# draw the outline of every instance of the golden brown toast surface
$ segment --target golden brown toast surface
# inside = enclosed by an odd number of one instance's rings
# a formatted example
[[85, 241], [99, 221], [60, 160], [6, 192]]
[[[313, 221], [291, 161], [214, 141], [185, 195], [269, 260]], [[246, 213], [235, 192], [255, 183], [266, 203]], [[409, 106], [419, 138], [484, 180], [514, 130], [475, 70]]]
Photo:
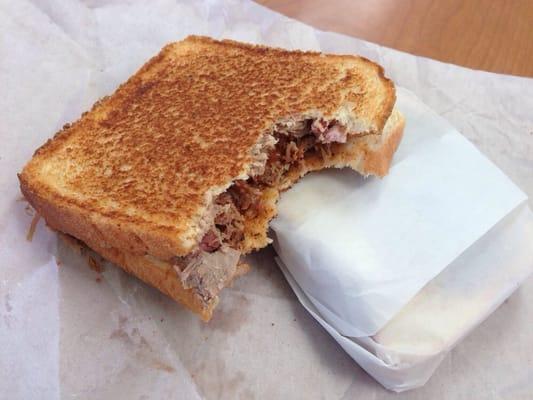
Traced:
[[164, 259], [189, 253], [198, 243], [198, 224], [212, 195], [222, 192], [236, 178], [246, 176], [251, 160], [251, 149], [261, 136], [279, 120], [302, 115], [330, 119], [350, 118], [363, 131], [380, 133], [391, 112], [395, 100], [394, 87], [378, 65], [357, 56], [325, 56], [318, 53], [294, 52], [227, 41], [220, 42], [200, 37], [189, 37], [183, 41], [167, 45], [112, 95], [100, 101], [78, 121], [66, 127], [39, 149], [20, 175], [22, 189], [27, 198], [39, 207], [60, 217], [69, 219], [70, 225], [78, 227], [72, 235], [88, 235], [102, 247], [110, 247], [133, 254], [148, 254]]

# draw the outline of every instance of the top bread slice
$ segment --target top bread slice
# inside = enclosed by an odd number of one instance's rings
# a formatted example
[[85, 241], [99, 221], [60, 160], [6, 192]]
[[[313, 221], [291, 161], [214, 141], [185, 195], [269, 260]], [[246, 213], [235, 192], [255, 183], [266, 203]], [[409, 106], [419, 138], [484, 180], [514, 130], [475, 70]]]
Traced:
[[[189, 254], [197, 245], [203, 217], [213, 197], [224, 191], [237, 179], [246, 179], [252, 167], [254, 147], [265, 133], [271, 131], [278, 122], [294, 119], [317, 119], [336, 120], [348, 128], [349, 134], [380, 134], [396, 101], [394, 86], [377, 64], [357, 56], [324, 55], [320, 53], [292, 51], [192, 36], [168, 45], [111, 95], [98, 102], [76, 122], [66, 126], [38, 150], [19, 176], [23, 194], [47, 219], [66, 220], [92, 242], [133, 254], [148, 254], [164, 260]], [[65, 232], [78, 237], [77, 232]]]

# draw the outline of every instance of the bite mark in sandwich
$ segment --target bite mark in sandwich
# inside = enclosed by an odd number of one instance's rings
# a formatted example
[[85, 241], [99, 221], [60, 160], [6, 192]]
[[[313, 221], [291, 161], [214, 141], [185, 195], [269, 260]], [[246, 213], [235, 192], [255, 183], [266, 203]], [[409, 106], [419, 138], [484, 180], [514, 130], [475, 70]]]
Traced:
[[262, 204], [261, 200], [264, 190], [272, 188], [279, 191], [285, 188], [283, 177], [290, 168], [298, 165], [311, 153], [323, 157], [331, 153], [331, 143], [346, 143], [347, 137], [346, 129], [335, 121], [328, 122], [320, 118], [315, 120], [307, 119], [276, 126], [273, 132], [265, 135], [254, 150], [255, 161], [248, 180], [237, 180], [225, 191], [216, 197], [210, 207], [208, 228], [199, 240], [199, 249], [189, 256], [174, 258], [174, 268], [182, 281], [185, 288], [195, 290], [204, 301], [209, 302], [234, 274], [242, 253], [247, 253], [255, 248], [245, 241], [246, 232], [245, 227], [248, 221], [253, 220], [260, 214]]

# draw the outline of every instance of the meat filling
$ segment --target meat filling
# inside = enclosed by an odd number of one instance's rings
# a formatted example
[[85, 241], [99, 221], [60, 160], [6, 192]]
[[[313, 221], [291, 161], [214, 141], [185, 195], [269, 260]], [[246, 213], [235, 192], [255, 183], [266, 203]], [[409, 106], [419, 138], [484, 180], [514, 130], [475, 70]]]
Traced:
[[329, 122], [319, 119], [316, 120], [307, 120], [302, 124], [296, 126], [297, 130], [290, 130], [282, 133], [278, 132], [273, 133], [277, 140], [275, 148], [271, 151], [263, 174], [259, 176], [251, 178], [254, 182], [268, 186], [275, 186], [279, 184], [282, 177], [290, 168], [294, 164], [302, 161], [308, 152], [317, 152], [322, 155], [330, 154], [330, 143], [345, 143], [347, 139], [346, 129], [335, 121]]
[[274, 187], [279, 184], [283, 176], [293, 165], [302, 161], [308, 152], [316, 152], [323, 155], [330, 153], [330, 143], [345, 143], [347, 139], [346, 129], [335, 121], [328, 122], [322, 119], [297, 121], [279, 127], [273, 133], [276, 143], [267, 155], [267, 160], [261, 174], [251, 177], [247, 180], [237, 180], [228, 190], [217, 197], [214, 202], [214, 217], [212, 227], [205, 232], [199, 244], [199, 250], [190, 256], [177, 258], [175, 262], [175, 268], [186, 288], [194, 288], [204, 301], [209, 301], [225, 284], [232, 276], [239, 261], [240, 251], [244, 237], [244, 229], [245, 221], [256, 217], [260, 211], [262, 191], [267, 187]]
[[180, 260], [176, 260], [174, 267], [180, 278], [184, 287], [188, 290], [192, 288], [203, 301], [208, 302], [223, 288], [228, 280], [232, 278], [235, 273], [240, 256], [240, 251], [227, 247], [222, 247], [217, 251], [209, 252], [201, 251], [190, 256], [180, 258]]

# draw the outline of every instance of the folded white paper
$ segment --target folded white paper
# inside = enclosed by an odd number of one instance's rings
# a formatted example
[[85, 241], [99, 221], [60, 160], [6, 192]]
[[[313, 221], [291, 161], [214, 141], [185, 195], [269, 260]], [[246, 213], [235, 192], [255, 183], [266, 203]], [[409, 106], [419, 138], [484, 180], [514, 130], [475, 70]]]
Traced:
[[380, 331], [372, 337], [351, 338], [343, 335], [327, 322], [278, 257], [277, 262], [301, 303], [355, 361], [386, 388], [399, 392], [415, 388], [425, 384], [450, 349], [501, 304], [533, 271], [533, 254], [527, 246], [533, 234], [533, 214], [525, 203], [501, 221], [427, 285]]
[[389, 175], [383, 179], [361, 179], [351, 170], [333, 170], [309, 175], [282, 197], [279, 204], [279, 216], [271, 223], [276, 235], [275, 247], [281, 259], [301, 288], [326, 321], [344, 335], [355, 337], [371, 336], [384, 326], [424, 286], [499, 221], [528, 198], [507, 177], [447, 122], [432, 111], [406, 90], [398, 89], [397, 107], [404, 113], [407, 122], [404, 137]]

